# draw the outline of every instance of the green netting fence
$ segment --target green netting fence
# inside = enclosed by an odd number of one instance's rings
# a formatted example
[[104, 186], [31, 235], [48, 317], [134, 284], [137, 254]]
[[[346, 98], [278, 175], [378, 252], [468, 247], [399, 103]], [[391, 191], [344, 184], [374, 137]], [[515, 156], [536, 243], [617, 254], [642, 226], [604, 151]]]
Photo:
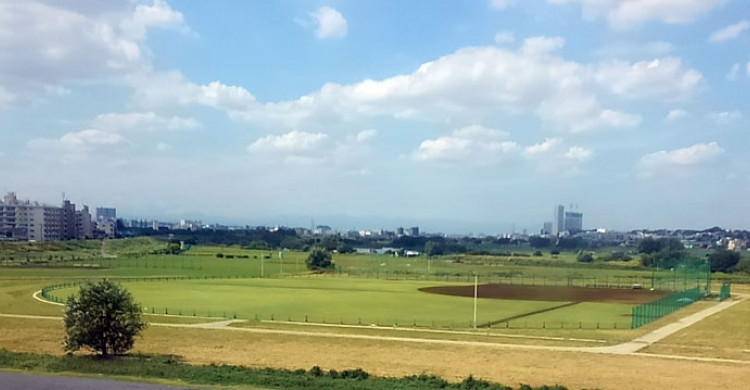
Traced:
[[720, 289], [720, 300], [723, 301], [730, 298], [731, 296], [731, 285], [728, 283], [723, 283]]
[[702, 299], [704, 293], [700, 287], [696, 287], [684, 291], [675, 293], [656, 301], [636, 306], [632, 310], [632, 323], [631, 328], [634, 329], [659, 319], [697, 301]]

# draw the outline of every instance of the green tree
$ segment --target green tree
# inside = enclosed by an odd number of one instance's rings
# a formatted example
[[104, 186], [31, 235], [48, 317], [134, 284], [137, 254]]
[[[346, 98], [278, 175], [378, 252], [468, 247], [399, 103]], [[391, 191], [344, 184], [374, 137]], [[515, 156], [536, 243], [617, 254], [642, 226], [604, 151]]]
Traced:
[[444, 254], [444, 247], [442, 243], [434, 241], [428, 241], [427, 243], [426, 241], [424, 248], [424, 252], [430, 257], [439, 256]]
[[577, 260], [578, 262], [587, 263], [591, 263], [594, 261], [594, 257], [592, 253], [590, 252], [580, 251], [577, 256]]
[[141, 306], [134, 302], [131, 294], [124, 288], [109, 280], [105, 279], [95, 283], [89, 282], [81, 286], [77, 295], [71, 295], [67, 300], [64, 315], [65, 338], [64, 343], [64, 351], [71, 352], [84, 348], [91, 350], [103, 356], [116, 355], [122, 355], [132, 348], [136, 337], [148, 326], [141, 318]]
[[709, 263], [710, 261], [711, 272], [724, 272], [726, 273], [734, 271], [735, 267], [740, 261], [740, 254], [737, 252], [724, 249], [719, 249], [709, 255]]
[[308, 269], [313, 270], [323, 270], [334, 269], [335, 267], [332, 261], [332, 257], [330, 253], [326, 249], [316, 247], [311, 250], [306, 261], [306, 265]]

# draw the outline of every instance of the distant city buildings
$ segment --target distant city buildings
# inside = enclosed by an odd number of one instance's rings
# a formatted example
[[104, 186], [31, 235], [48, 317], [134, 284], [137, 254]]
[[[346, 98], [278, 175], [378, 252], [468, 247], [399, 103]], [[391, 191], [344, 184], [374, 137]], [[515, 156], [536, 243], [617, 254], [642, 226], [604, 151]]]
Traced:
[[579, 212], [569, 211], [566, 212], [564, 205], [556, 205], [553, 211], [553, 222], [545, 222], [542, 231], [542, 235], [548, 235], [559, 236], [563, 234], [574, 234], [583, 231], [583, 214]]
[[19, 200], [15, 192], [9, 192], [0, 201], [0, 240], [17, 241], [43, 241], [89, 239], [95, 237], [95, 229], [88, 206], [84, 205], [81, 210], [76, 210], [76, 205], [68, 200], [64, 200], [61, 206], [54, 206], [28, 200]]

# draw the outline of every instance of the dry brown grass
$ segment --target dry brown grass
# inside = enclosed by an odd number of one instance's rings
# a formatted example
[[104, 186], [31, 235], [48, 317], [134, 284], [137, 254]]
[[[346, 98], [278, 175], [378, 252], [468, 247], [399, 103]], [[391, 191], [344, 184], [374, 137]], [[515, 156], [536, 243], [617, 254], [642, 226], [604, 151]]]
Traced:
[[[258, 367], [309, 368], [315, 365], [339, 369], [360, 367], [377, 375], [399, 376], [423, 373], [439, 375], [455, 381], [470, 374], [483, 378], [508, 384], [527, 383], [538, 385], [560, 383], [572, 388], [631, 389], [693, 388], [710, 389], [743, 388], [750, 380], [750, 367], [746, 365], [690, 361], [634, 356], [602, 355], [577, 352], [526, 351], [493, 347], [427, 344], [417, 344], [400, 341], [357, 340], [320, 337], [246, 333], [238, 331], [205, 330], [201, 329], [150, 327], [136, 344], [136, 351], [147, 353], [180, 355], [190, 363], [223, 363]], [[61, 321], [0, 318], [0, 346], [19, 351], [32, 351], [61, 354], [62, 326]]]
[[716, 314], [647, 348], [644, 352], [659, 354], [668, 354], [684, 356], [744, 360], [750, 361], [750, 301], [746, 300], [729, 309]]

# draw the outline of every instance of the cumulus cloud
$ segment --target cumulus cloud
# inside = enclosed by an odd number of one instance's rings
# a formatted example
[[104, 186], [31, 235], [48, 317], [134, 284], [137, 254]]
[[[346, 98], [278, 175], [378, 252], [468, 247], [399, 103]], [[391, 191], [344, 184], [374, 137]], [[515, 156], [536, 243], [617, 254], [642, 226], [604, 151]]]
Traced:
[[356, 142], [361, 142], [359, 143], [365, 142], [373, 138], [377, 135], [377, 131], [373, 129], [367, 129], [369, 130], [364, 130], [357, 133], [355, 137]]
[[316, 36], [321, 39], [332, 38], [341, 38], [346, 36], [348, 31], [348, 25], [346, 20], [340, 12], [333, 8], [325, 6], [310, 14], [310, 15], [314, 22], [316, 29]]
[[623, 61], [615, 61], [609, 62], [600, 67], [596, 75], [596, 79], [602, 86], [607, 87], [614, 93], [629, 98], [677, 98], [687, 96], [699, 86], [703, 78], [700, 72], [690, 69], [686, 70], [683, 66], [681, 59], [673, 57], [668, 57], [649, 61], [643, 61], [631, 64]]
[[99, 115], [91, 122], [91, 127], [101, 130], [115, 132], [134, 130], [147, 131], [192, 129], [200, 126], [199, 122], [195, 119], [176, 116], [166, 117], [160, 116], [153, 112], [146, 112], [142, 113], [136, 112], [131, 113], [108, 113]]
[[638, 161], [637, 165], [641, 175], [647, 177], [659, 174], [684, 177], [694, 173], [696, 167], [710, 163], [726, 151], [715, 142], [701, 143], [684, 148], [669, 151], [663, 150], [645, 155]]
[[294, 154], [314, 152], [318, 151], [328, 137], [325, 133], [309, 133], [296, 130], [282, 135], [268, 135], [257, 140], [248, 147], [248, 151], [255, 153], [285, 153]]
[[244, 87], [227, 85], [217, 81], [204, 85], [199, 85], [186, 80], [180, 72], [142, 72], [130, 75], [128, 81], [136, 90], [135, 101], [146, 106], [165, 104], [199, 104], [226, 111], [232, 118], [286, 130], [312, 126], [322, 129], [336, 122], [350, 122], [363, 117], [385, 116], [400, 119], [431, 121], [442, 118], [464, 122], [497, 117], [504, 114], [529, 114], [537, 116], [548, 128], [565, 132], [579, 132], [639, 126], [641, 119], [640, 115], [606, 105], [602, 102], [617, 103], [608, 94], [634, 99], [672, 99], [689, 95], [701, 84], [702, 76], [698, 71], [685, 67], [679, 58], [670, 57], [648, 62], [609, 61], [602, 63], [582, 63], [566, 60], [559, 52], [565, 42], [561, 37], [532, 37], [525, 40], [516, 51], [492, 46], [465, 48], [421, 65], [413, 72], [378, 80], [369, 79], [349, 85], [328, 83], [318, 90], [294, 100], [274, 102], [260, 102]]
[[77, 132], [73, 132], [67, 133], [57, 139], [51, 138], [39, 138], [29, 141], [27, 145], [30, 149], [48, 152], [61, 153], [63, 160], [78, 160], [83, 158], [95, 150], [105, 148], [111, 148], [128, 142], [125, 138], [118, 134], [110, 132], [93, 129], [88, 129]]
[[162, 0], [155, 0], [150, 4], [135, 4], [125, 1], [112, 1], [105, 5], [94, 6], [89, 2], [45, 2], [29, 0], [16, 2], [6, 2], [0, 6], [0, 23], [6, 33], [0, 35], [0, 102], [11, 100], [1, 92], [5, 90], [15, 91], [11, 97], [14, 102], [26, 100], [50, 91], [65, 91], [61, 86], [72, 81], [123, 75], [136, 70], [149, 68], [149, 62], [144, 53], [144, 41], [150, 28], [175, 28], [184, 27], [182, 16]]
[[543, 142], [525, 147], [522, 152], [523, 156], [527, 159], [536, 163], [538, 172], [548, 174], [562, 174], [568, 176], [577, 176], [585, 173], [581, 165], [592, 157], [593, 151], [580, 146], [572, 146], [568, 147], [562, 138], [547, 138]]
[[565, 43], [564, 39], [560, 37], [533, 37], [525, 40], [521, 48], [522, 53], [529, 56], [540, 56], [552, 54], [562, 48]]
[[581, 5], [583, 19], [589, 20], [606, 19], [612, 27], [617, 29], [630, 28], [646, 22], [656, 21], [669, 24], [680, 24], [692, 22], [700, 16], [724, 4], [727, 0], [548, 0], [549, 3], [558, 4], [565, 4], [572, 3]]
[[505, 132], [476, 125], [454, 130], [451, 135], [423, 141], [413, 155], [417, 161], [439, 161], [469, 163], [481, 165], [495, 163], [518, 149], [518, 145], [514, 142], [506, 140], [509, 135]]
[[709, 117], [713, 120], [719, 125], [726, 125], [731, 123], [742, 118], [742, 114], [738, 111], [724, 111], [722, 112], [718, 112], [710, 114]]
[[667, 115], [665, 116], [664, 121], [667, 122], [672, 123], [685, 118], [689, 117], [690, 115], [686, 110], [680, 109], [674, 109], [669, 111]]
[[735, 39], [740, 36], [741, 33], [749, 28], [750, 28], [750, 23], [746, 20], [737, 23], [726, 27], [722, 29], [718, 30], [711, 34], [708, 40], [715, 43], [722, 42], [729, 40]]

